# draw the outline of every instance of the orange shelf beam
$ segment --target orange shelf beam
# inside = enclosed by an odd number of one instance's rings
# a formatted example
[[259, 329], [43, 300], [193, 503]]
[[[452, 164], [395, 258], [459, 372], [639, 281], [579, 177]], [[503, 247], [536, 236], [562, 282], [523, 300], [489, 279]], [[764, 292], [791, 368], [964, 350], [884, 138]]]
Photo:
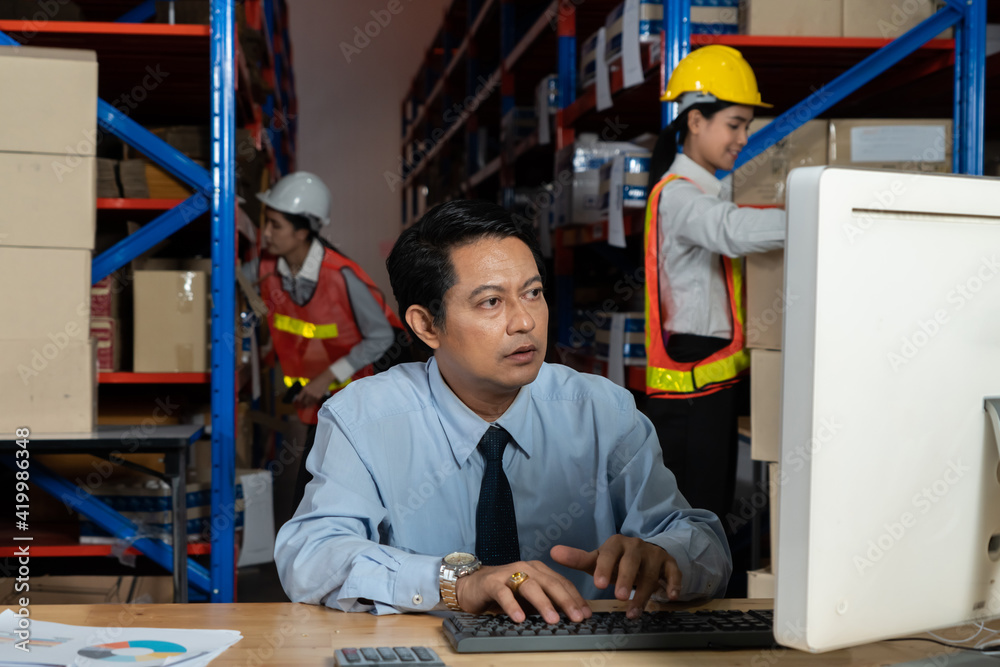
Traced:
[[[112, 556], [112, 544], [61, 544], [41, 545], [28, 542], [22, 542], [18, 545], [30, 545], [30, 552], [32, 557], [93, 557]], [[188, 555], [206, 555], [211, 553], [211, 543], [188, 543]], [[13, 546], [7, 547], [0, 547], [0, 558], [16, 556], [18, 547]], [[129, 548], [126, 553], [130, 555], [141, 555], [141, 552], [133, 548]]]
[[40, 33], [88, 34], [192, 37], [209, 37], [211, 28], [206, 25], [176, 25], [140, 23], [47, 21], [19, 20], [0, 20], [0, 31], [16, 33], [27, 32]]
[[185, 201], [181, 199], [156, 199], [97, 198], [97, 209], [102, 210], [168, 210]]
[[206, 384], [210, 382], [210, 373], [143, 373], [121, 372], [103, 372], [98, 374], [98, 380], [100, 384]]

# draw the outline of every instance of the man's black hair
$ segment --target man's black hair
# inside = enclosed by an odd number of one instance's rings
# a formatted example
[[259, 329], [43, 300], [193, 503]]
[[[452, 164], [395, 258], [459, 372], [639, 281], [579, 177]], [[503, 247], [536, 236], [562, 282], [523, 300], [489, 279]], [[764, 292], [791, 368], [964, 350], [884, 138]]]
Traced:
[[544, 266], [537, 238], [532, 226], [517, 219], [511, 212], [496, 204], [482, 200], [454, 200], [433, 207], [418, 221], [399, 236], [386, 262], [392, 290], [397, 301], [399, 316], [415, 340], [419, 340], [406, 322], [405, 313], [411, 305], [424, 306], [432, 315], [434, 324], [439, 327], [444, 323], [444, 296], [457, 280], [450, 254], [454, 248], [485, 240], [519, 239], [526, 244], [532, 253], [539, 273], [544, 282]]

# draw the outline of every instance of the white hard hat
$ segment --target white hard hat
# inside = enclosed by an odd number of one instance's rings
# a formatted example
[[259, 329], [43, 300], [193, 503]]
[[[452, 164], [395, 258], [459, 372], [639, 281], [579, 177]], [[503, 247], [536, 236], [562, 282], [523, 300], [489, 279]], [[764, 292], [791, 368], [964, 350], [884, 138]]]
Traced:
[[279, 180], [271, 189], [256, 195], [259, 200], [269, 207], [282, 213], [296, 215], [305, 215], [313, 221], [314, 231], [318, 231], [323, 226], [329, 224], [330, 198], [329, 190], [317, 176], [307, 172], [300, 171], [288, 175]]

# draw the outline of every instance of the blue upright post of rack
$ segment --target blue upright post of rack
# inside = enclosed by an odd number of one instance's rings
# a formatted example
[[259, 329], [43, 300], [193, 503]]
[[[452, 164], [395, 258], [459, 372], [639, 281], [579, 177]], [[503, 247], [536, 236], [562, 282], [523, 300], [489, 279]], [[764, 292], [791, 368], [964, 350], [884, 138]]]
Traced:
[[[662, 60], [662, 78], [664, 89], [671, 74], [678, 64], [690, 51], [690, 12], [691, 0], [664, 0], [664, 36]], [[676, 116], [676, 102], [661, 102], [661, 120], [663, 128], [671, 123]]]
[[210, 573], [213, 587], [209, 595], [212, 602], [233, 602], [234, 596], [235, 556], [234, 552], [235, 512], [235, 358], [234, 340], [236, 235], [235, 226], [235, 141], [234, 0], [211, 0], [211, 84], [212, 180], [213, 186], [211, 216], [212, 268], [211, 284], [213, 304], [211, 324], [212, 434], [212, 543]]
[[953, 170], [958, 173], [981, 175], [983, 171], [983, 141], [985, 126], [985, 82], [986, 0], [949, 0], [950, 6], [963, 14], [963, 19], [955, 25], [955, 104], [953, 122]]

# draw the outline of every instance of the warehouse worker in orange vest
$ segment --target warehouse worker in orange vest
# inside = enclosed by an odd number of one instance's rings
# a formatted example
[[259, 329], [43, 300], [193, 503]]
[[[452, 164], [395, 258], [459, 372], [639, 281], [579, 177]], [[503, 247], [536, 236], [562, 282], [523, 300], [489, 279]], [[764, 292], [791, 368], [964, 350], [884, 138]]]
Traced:
[[658, 433], [665, 463], [676, 476], [680, 490], [693, 506], [707, 508], [721, 518], [728, 531], [735, 484], [738, 442], [737, 421], [739, 412], [737, 384], [749, 366], [749, 356], [745, 349], [742, 255], [784, 247], [786, 223], [785, 211], [741, 208], [731, 202], [731, 179], [717, 180], [715, 172], [731, 170], [746, 142], [755, 107], [764, 107], [752, 69], [735, 48], [712, 44], [696, 50], [678, 63], [660, 100], [677, 102], [677, 118], [662, 131], [651, 159], [650, 188], [645, 229], [647, 392], [651, 399], [646, 410]]
[[282, 367], [286, 387], [297, 392], [294, 399], [300, 420], [309, 427], [293, 501], [298, 504], [308, 479], [304, 462], [313, 445], [319, 408], [326, 398], [354, 380], [373, 374], [373, 364], [392, 347], [401, 323], [369, 276], [354, 262], [339, 252], [320, 236], [320, 231], [329, 224], [330, 196], [328, 189], [317, 176], [306, 172], [297, 172], [284, 177], [269, 190], [256, 196], [266, 205], [262, 241], [266, 249], [260, 261], [261, 295], [268, 307], [268, 321], [275, 350]]

